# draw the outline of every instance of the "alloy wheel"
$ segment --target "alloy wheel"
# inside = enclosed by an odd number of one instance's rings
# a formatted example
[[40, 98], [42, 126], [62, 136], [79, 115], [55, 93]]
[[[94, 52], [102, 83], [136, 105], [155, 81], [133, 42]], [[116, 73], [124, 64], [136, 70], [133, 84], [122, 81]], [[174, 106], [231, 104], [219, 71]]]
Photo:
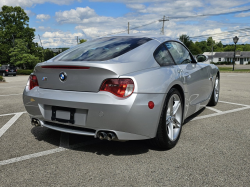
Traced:
[[175, 141], [177, 138], [180, 132], [182, 121], [182, 105], [180, 97], [176, 94], [173, 94], [170, 98], [168, 104], [166, 115], [166, 128], [168, 136], [171, 141]]

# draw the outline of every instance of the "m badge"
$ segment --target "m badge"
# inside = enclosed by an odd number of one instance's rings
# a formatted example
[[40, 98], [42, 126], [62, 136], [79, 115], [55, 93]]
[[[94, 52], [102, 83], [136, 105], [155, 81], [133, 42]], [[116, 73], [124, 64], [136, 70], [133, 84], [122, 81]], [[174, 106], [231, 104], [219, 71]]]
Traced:
[[47, 77], [43, 77], [42, 80], [43, 81], [47, 81]]

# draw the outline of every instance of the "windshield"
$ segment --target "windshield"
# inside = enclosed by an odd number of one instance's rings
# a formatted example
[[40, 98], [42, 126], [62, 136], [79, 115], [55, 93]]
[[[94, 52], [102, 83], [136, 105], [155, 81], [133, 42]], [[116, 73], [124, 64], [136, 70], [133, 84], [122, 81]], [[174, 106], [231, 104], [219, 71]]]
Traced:
[[59, 57], [54, 60], [56, 61], [103, 61], [112, 59], [126, 53], [143, 44], [151, 40], [152, 39], [146, 38], [130, 37], [126, 37], [122, 36], [120, 37], [111, 37], [96, 39], [82, 44], [68, 52], [64, 55], [60, 55]]

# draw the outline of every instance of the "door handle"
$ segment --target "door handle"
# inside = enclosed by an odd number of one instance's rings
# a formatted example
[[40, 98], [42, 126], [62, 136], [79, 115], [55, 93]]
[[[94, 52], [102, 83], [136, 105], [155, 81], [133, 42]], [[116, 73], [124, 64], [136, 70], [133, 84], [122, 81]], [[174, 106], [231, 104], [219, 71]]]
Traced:
[[212, 81], [213, 79], [213, 77], [210, 77], [209, 80]]

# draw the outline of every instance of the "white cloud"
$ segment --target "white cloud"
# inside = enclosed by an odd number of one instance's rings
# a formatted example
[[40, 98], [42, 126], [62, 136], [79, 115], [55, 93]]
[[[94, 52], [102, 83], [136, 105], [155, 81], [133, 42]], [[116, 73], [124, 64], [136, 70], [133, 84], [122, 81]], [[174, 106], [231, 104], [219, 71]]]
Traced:
[[24, 10], [26, 14], [30, 17], [35, 15], [35, 13], [30, 10]]
[[41, 20], [42, 21], [49, 19], [50, 19], [50, 15], [46, 14], [38, 14], [36, 17], [36, 18]]
[[45, 32], [41, 37], [42, 42], [44, 47], [46, 48], [51, 47], [69, 47], [73, 46], [77, 44], [77, 35], [79, 38], [83, 38], [84, 35], [81, 33], [73, 33], [73, 34], [69, 32], [58, 31], [56, 32]]
[[243, 13], [241, 13], [234, 16], [236, 17], [249, 17], [250, 16], [250, 12], [245, 12]]
[[58, 12], [55, 13], [56, 17], [56, 21], [60, 23], [79, 23], [85, 20], [86, 19], [91, 18], [97, 16], [94, 10], [88, 7], [84, 8], [80, 7], [75, 8], [77, 9], [72, 9], [68, 11]]
[[20, 6], [24, 8], [26, 7], [30, 7], [37, 4], [42, 4], [47, 2], [56, 4], [61, 5], [67, 5], [74, 2], [75, 1], [81, 2], [81, 0], [1, 0], [0, 3], [0, 7], [4, 6], [2, 5], [13, 6]]
[[[202, 0], [204, 1], [196, 0], [177, 0], [173, 1], [167, 0], [125, 0], [118, 1], [116, 0], [93, 0], [91, 1], [106, 2], [122, 2], [129, 8], [134, 9], [126, 15], [119, 17], [113, 17], [98, 15], [95, 10], [89, 7], [78, 7], [74, 9], [63, 11], [59, 11], [55, 13], [55, 18], [58, 23], [63, 24], [74, 24], [76, 32], [65, 32], [51, 29], [44, 27], [38, 27], [38, 30], [46, 32], [42, 36], [43, 44], [47, 47], [72, 46], [76, 45], [76, 35], [80, 38], [90, 39], [96, 37], [119, 32], [126, 30], [128, 22], [130, 22], [130, 28], [146, 24], [160, 19], [164, 16], [162, 15], [179, 17], [203, 14], [221, 13], [231, 11], [236, 11], [248, 8], [246, 4], [249, 0], [241, 0], [237, 1], [229, 0]], [[233, 23], [221, 19], [217, 21], [208, 20], [207, 17], [198, 17], [194, 19], [170, 19], [170, 21], [165, 22], [165, 35], [169, 36], [173, 38], [177, 38], [182, 34], [188, 34], [190, 37], [195, 36], [209, 34], [220, 33], [226, 30], [233, 30], [245, 27], [243, 23], [238, 22]], [[130, 33], [140, 33], [159, 34], [162, 26], [162, 22], [156, 22], [153, 24], [130, 31]], [[217, 41], [223, 38], [222, 36], [212, 37]], [[223, 40], [223, 43], [232, 42], [231, 40]], [[61, 0], [66, 2], [68, 0]], [[240, 41], [247, 41], [245, 39]], [[142, 3], [148, 3], [145, 5]], [[202, 38], [203, 40], [207, 38]]]
[[126, 6], [133, 9], [145, 9], [146, 6], [142, 4], [127, 4]]

